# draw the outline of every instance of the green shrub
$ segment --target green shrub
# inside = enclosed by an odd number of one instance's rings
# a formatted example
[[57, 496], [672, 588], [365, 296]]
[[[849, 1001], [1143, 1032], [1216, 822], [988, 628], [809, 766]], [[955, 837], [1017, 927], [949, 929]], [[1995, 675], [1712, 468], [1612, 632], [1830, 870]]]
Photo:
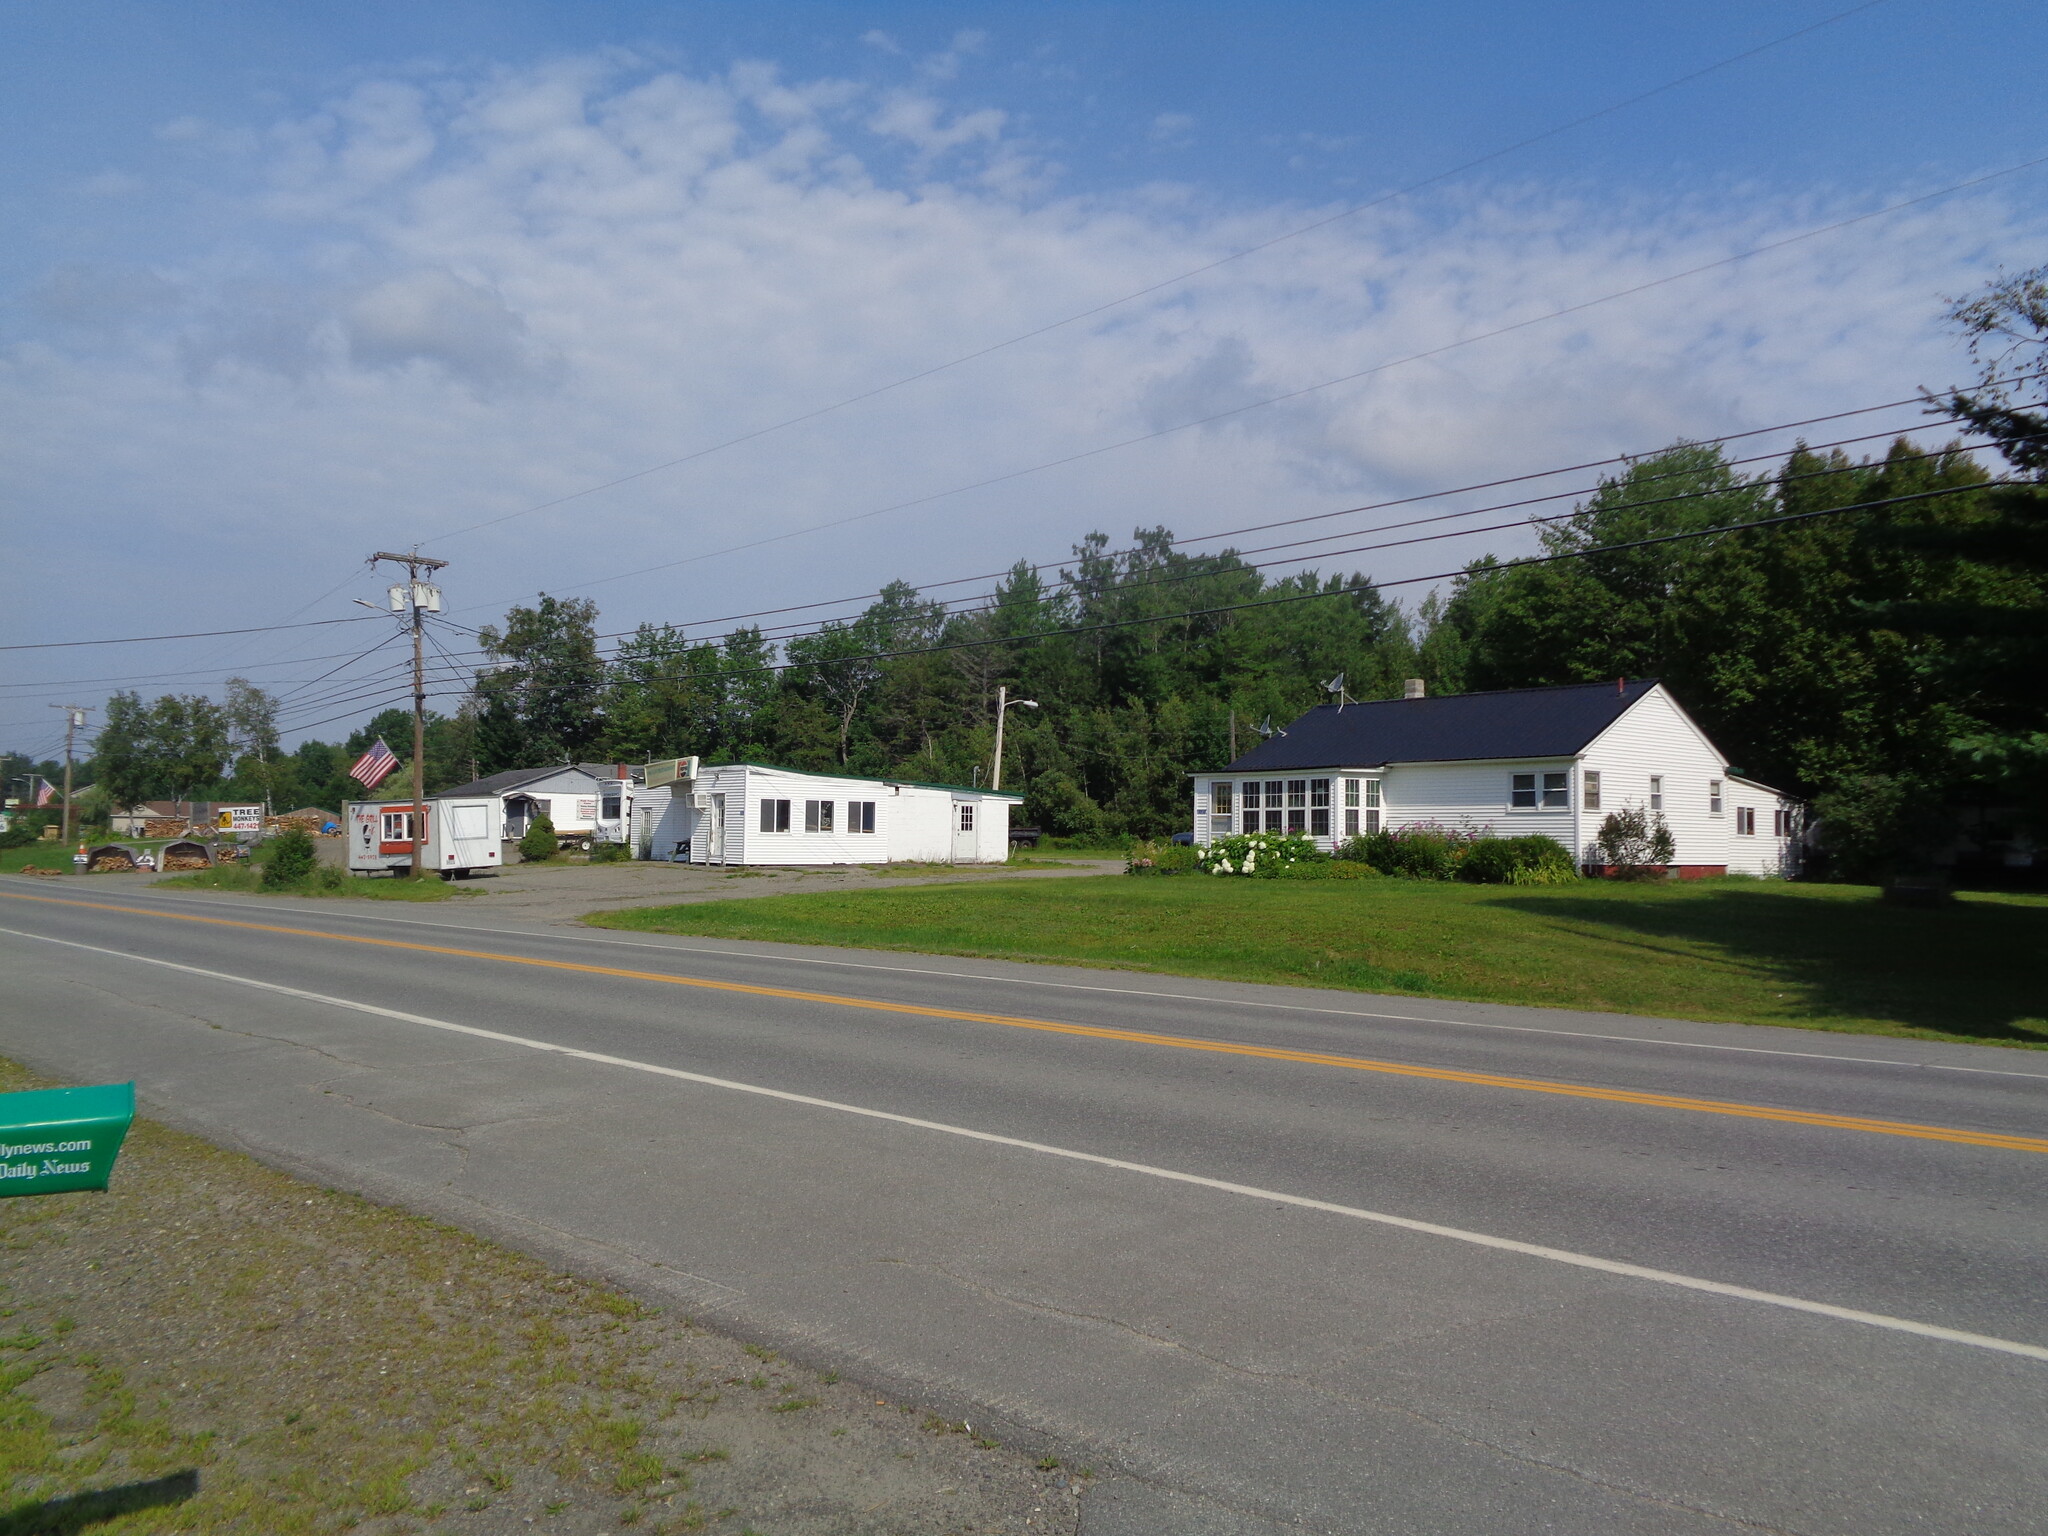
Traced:
[[550, 817], [544, 814], [534, 817], [518, 844], [522, 859], [528, 862], [543, 862], [555, 857], [560, 850], [560, 842]]
[[623, 843], [607, 843], [594, 844], [589, 855], [589, 862], [595, 864], [631, 861], [632, 851]]
[[1359, 861], [1340, 857], [1332, 859], [1326, 867], [1327, 878], [1336, 879], [1355, 879], [1378, 878], [1381, 873], [1369, 864]]
[[1603, 821], [1594, 845], [1602, 861], [1623, 878], [1643, 878], [1670, 864], [1675, 856], [1675, 839], [1661, 813], [1651, 813], [1639, 807], [1628, 807], [1609, 814]]
[[1458, 878], [1475, 882], [1520, 885], [1549, 885], [1569, 883], [1579, 878], [1568, 849], [1548, 836], [1531, 835], [1508, 838], [1484, 838], [1469, 850], [1458, 868]]
[[0, 835], [0, 849], [11, 849], [28, 845], [39, 840], [39, 832], [32, 829], [22, 821], [18, 820]]
[[312, 889], [328, 892], [337, 891], [348, 887], [353, 877], [339, 865], [319, 864], [315, 868], [308, 883]]
[[1132, 844], [1127, 855], [1127, 873], [1135, 875], [1175, 875], [1199, 872], [1198, 851], [1191, 847], [1170, 842], [1162, 843], [1139, 841]]
[[1473, 847], [1483, 839], [1474, 831], [1451, 828], [1435, 822], [1420, 822], [1350, 838], [1337, 850], [1339, 859], [1364, 863], [1381, 873], [1409, 878], [1447, 880], [1454, 877]]
[[1878, 774], [1848, 777], [1815, 800], [1816, 834], [1830, 879], [1879, 884], [1895, 874], [1925, 874], [1934, 869], [1933, 854], [1953, 831], [1953, 813], [1942, 810], [1940, 798], [1929, 786], [1903, 776]]
[[1197, 867], [1210, 875], [1261, 878], [1321, 878], [1321, 874], [1300, 875], [1291, 872], [1299, 865], [1328, 865], [1330, 859], [1307, 837], [1302, 835], [1261, 832], [1220, 838], [1196, 851]]
[[290, 828], [277, 836], [271, 844], [263, 868], [262, 884], [267, 889], [280, 889], [297, 885], [313, 873], [317, 861], [314, 843], [310, 835], [302, 829]]

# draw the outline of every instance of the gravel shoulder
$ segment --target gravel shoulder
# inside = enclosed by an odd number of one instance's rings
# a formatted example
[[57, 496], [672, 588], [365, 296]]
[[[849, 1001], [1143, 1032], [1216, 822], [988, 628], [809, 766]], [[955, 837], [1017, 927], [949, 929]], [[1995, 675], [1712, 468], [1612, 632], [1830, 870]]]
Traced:
[[[1085, 1480], [915, 1408], [700, 1327], [457, 1230], [294, 1179], [181, 1132], [138, 1120], [108, 1192], [0, 1200], [0, 1536], [79, 1530], [305, 1533], [349, 1529], [389, 1536], [636, 1530], [765, 1536], [1074, 1532]], [[11, 1063], [0, 1062], [0, 1092], [46, 1085]]]

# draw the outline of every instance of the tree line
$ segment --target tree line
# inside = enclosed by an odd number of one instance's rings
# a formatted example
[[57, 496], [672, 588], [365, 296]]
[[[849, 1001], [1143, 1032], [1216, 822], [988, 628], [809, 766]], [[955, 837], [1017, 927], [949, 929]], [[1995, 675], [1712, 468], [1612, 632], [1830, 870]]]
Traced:
[[[2048, 418], [2033, 408], [2048, 331], [2048, 273], [2007, 279], [1952, 312], [1977, 349], [1983, 383], [1937, 404], [1990, 442], [2006, 461], [1997, 483], [1957, 443], [1931, 452], [1902, 439], [1871, 458], [1797, 447], [1767, 474], [1745, 474], [1715, 445], [1684, 443], [1628, 463], [1565, 517], [1539, 525], [1542, 563], [1477, 559], [1443, 592], [1404, 608], [1359, 572], [1269, 575], [1236, 551], [1190, 552], [1165, 527], [1139, 528], [1124, 548], [1094, 532], [1052, 573], [1018, 562], [984, 601], [953, 607], [897, 581], [856, 615], [783, 640], [747, 626], [714, 637], [646, 623], [605, 655], [594, 602], [543, 595], [479, 634], [485, 660], [459, 709], [430, 719], [425, 757], [430, 791], [509, 768], [689, 755], [953, 783], [986, 780], [999, 686], [1042, 707], [1010, 715], [1004, 782], [1025, 794], [1023, 819], [1064, 835], [1157, 837], [1187, 825], [1189, 776], [1252, 746], [1256, 729], [1328, 700], [1324, 685], [1341, 672], [1352, 699], [1395, 697], [1409, 676], [1439, 693], [1660, 676], [1746, 775], [1816, 801], [1843, 831], [1842, 868], [1861, 872], [1929, 849], [1960, 810], [2048, 833]], [[238, 679], [224, 704], [190, 696], [112, 698], [89, 773], [112, 799], [252, 796], [332, 807], [356, 793], [344, 770], [379, 735], [405, 756], [411, 717], [391, 709], [342, 741], [278, 750], [274, 703]]]

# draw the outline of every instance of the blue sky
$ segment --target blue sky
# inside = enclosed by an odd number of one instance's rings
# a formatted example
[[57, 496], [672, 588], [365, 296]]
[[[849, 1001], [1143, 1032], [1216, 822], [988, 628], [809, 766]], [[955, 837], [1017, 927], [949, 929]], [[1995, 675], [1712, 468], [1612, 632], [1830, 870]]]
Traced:
[[[2037, 73], [2048, 22], [2040, 5], [1889, 0], [1834, 20], [1843, 5], [1498, 5], [92, 4], [0, 6], [0, 404], [20, 429], [0, 456], [20, 556], [53, 573], [125, 553], [138, 577], [122, 630], [212, 628], [145, 574], [171, 549], [216, 551], [254, 621], [346, 612], [358, 550], [442, 535], [453, 610], [474, 624], [539, 588], [597, 596], [609, 630], [858, 595], [897, 575], [922, 583], [1060, 554], [1084, 532], [1164, 522], [1188, 535], [1889, 400], [1965, 372], [1939, 317], [1943, 298], [2042, 259], [2048, 174], [2038, 169], [1430, 361], [1124, 449], [1109, 445], [1494, 330], [2048, 153]], [[1819, 23], [1817, 30], [1405, 197], [929, 381], [545, 512], [522, 512], [1060, 320]], [[208, 688], [208, 666], [298, 687], [336, 645], [319, 630], [256, 643], [77, 650], [18, 663], [16, 680], [91, 695], [71, 678], [180, 673], [142, 688]], [[109, 615], [39, 581], [8, 603], [4, 641], [106, 634]], [[1368, 562], [1390, 578], [1517, 544], [1513, 535]], [[11, 686], [0, 737], [21, 744], [45, 694]]]

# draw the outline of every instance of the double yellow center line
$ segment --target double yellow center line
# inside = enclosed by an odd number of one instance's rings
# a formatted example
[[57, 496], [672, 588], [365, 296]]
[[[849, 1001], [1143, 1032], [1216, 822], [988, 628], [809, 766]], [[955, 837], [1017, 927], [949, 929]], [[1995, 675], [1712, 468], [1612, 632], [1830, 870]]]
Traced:
[[182, 913], [143, 909], [90, 901], [0, 892], [14, 899], [338, 942], [902, 1015], [987, 1024], [1131, 1044], [1199, 1051], [1649, 1107], [1747, 1118], [2035, 1153], [2048, 1153], [2048, 1139], [1653, 1092], [1579, 1085], [1502, 1074], [1441, 1068], [1337, 1054], [1065, 1022], [596, 965]]

